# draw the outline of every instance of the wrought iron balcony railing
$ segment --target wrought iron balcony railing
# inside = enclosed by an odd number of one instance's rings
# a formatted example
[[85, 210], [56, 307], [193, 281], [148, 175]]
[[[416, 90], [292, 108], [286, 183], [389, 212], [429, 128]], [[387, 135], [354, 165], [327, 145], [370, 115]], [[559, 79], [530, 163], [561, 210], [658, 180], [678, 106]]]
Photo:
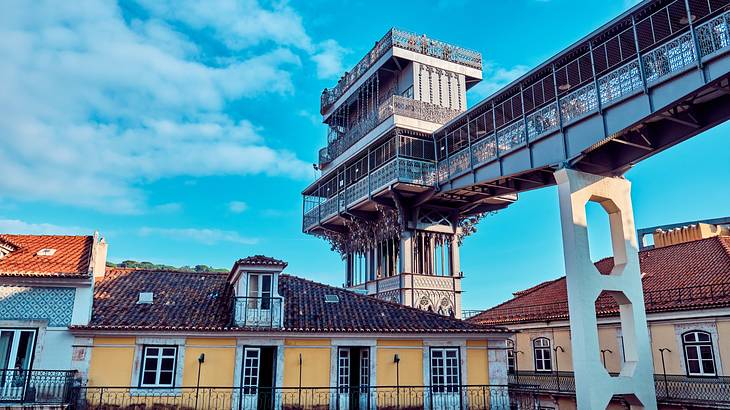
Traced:
[[68, 403], [75, 378], [76, 371], [66, 370], [34, 370], [0, 369], [0, 403], [12, 403], [20, 406], [31, 405], [54, 405]]
[[[468, 136], [458, 148], [448, 149], [446, 155], [439, 157], [439, 180], [444, 183], [472, 169], [497, 160], [502, 156], [559, 130], [563, 126], [573, 123], [682, 73], [705, 60], [730, 49], [730, 13], [725, 6], [713, 6], [708, 12], [717, 13], [714, 17], [702, 11], [705, 20], [694, 26], [694, 35], [687, 25], [660, 34], [651, 22], [669, 16], [668, 9], [679, 4], [684, 11], [684, 0], [676, 0], [645, 19], [635, 23], [636, 28], [650, 37], [636, 37], [631, 27], [601, 44], [593, 45], [589, 51], [553, 70], [543, 78], [501, 90], [479, 104], [479, 111], [464, 113], [465, 118], [457, 118], [463, 125], [437, 131], [436, 138], [440, 141], [452, 135]], [[600, 68], [590, 61], [606, 57], [605, 49], [631, 38], [621, 60]], [[579, 65], [591, 74], [580, 75], [584, 69], [578, 70]], [[579, 76], [571, 79], [570, 74]], [[635, 43], [640, 45], [638, 52]]]
[[266, 297], [235, 297], [233, 305], [233, 321], [235, 326], [242, 327], [269, 328], [278, 328], [282, 327], [282, 323], [283, 301], [281, 297], [264, 296]]
[[396, 157], [370, 173], [361, 179], [344, 188], [341, 192], [314, 205], [304, 213], [303, 227], [305, 231], [315, 226], [321, 221], [336, 215], [340, 212], [344, 211], [350, 206], [389, 186], [394, 183], [399, 182], [425, 186], [436, 186], [436, 164], [433, 162], [417, 160], [408, 158]]
[[239, 409], [246, 410], [275, 409], [315, 410], [326, 409], [431, 409], [435, 410], [474, 409], [537, 409], [536, 393], [532, 392], [512, 392], [506, 386], [490, 385], [440, 385], [436, 386], [414, 386], [300, 387], [194, 387], [164, 388], [97, 387], [81, 387], [77, 389], [75, 408], [81, 410], [105, 408], [175, 408], [198, 409]]
[[396, 47], [474, 68], [481, 70], [482, 66], [481, 54], [475, 51], [470, 50], [455, 46], [420, 35], [393, 28], [386, 33], [364, 57], [357, 63], [353, 69], [343, 75], [333, 89], [324, 89], [321, 98], [321, 113], [323, 114], [371, 67], [391, 48]]
[[336, 158], [391, 116], [396, 115], [407, 117], [440, 124], [444, 124], [458, 115], [460, 111], [425, 102], [397, 95], [392, 95], [381, 102], [377, 110], [365, 117], [346, 132], [340, 135], [319, 151], [319, 165], [327, 164]]
[[[714, 408], [730, 408], [730, 377], [691, 377], [683, 375], [670, 375], [654, 374], [657, 399], [660, 403], [669, 404], [675, 404], [690, 403], [698, 406], [704, 404]], [[570, 395], [575, 394], [575, 380], [573, 372], [546, 372], [520, 371], [515, 374], [509, 374], [510, 389], [514, 391], [528, 390], [549, 393], [560, 393]]]

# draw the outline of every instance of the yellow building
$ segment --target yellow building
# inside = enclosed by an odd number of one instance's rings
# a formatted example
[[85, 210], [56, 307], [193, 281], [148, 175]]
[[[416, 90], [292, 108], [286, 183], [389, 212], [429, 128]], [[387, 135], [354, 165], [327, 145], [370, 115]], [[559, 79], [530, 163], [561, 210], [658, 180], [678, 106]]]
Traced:
[[137, 404], [179, 406], [193, 408], [274, 408], [294, 406], [301, 408], [341, 408], [410, 407], [451, 408], [460, 404], [483, 408], [497, 402], [508, 402], [506, 344], [512, 333], [503, 328], [474, 324], [340, 289], [281, 273], [287, 263], [268, 257], [256, 256], [238, 260], [229, 274], [137, 270], [113, 268], [96, 281], [92, 318], [88, 325], [74, 327], [76, 361], [86, 365], [81, 370], [85, 384], [79, 392], [79, 401], [87, 405], [130, 406]]
[[[730, 293], [730, 238], [727, 227], [730, 223], [730, 218], [709, 222], [653, 228], [639, 231], [640, 237], [653, 232], [654, 246], [646, 247], [639, 252], [646, 311], [652, 348], [657, 398], [660, 408], [730, 408]], [[542, 389], [540, 407], [546, 409], [575, 409], [571, 354], [571, 342], [565, 276], [516, 293], [513, 299], [470, 318], [468, 322], [507, 327], [516, 332], [510, 341], [509, 362], [510, 383], [513, 391], [528, 388]], [[609, 295], [601, 295], [596, 302], [600, 351], [594, 352], [603, 362], [607, 372], [614, 375], [631, 370], [624, 367], [623, 338], [616, 302]], [[613, 259], [607, 258], [595, 263], [599, 272], [606, 275], [613, 267]], [[616, 408], [627, 408], [620, 398], [614, 402]]]

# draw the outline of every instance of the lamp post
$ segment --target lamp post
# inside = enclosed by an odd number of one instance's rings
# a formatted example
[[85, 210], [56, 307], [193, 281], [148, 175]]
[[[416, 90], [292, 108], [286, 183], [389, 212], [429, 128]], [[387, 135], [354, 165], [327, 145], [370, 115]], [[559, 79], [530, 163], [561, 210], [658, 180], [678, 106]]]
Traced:
[[395, 354], [394, 357], [393, 362], [395, 363], [396, 367], [396, 392], [397, 408], [400, 408], [399, 401], [399, 394], [400, 390], [399, 383], [399, 365], [400, 359], [398, 354]]
[[559, 369], [558, 350], [559, 350], [564, 353], [564, 349], [561, 345], [556, 345], [554, 349], [555, 353], [555, 364], [556, 372], [557, 390], [560, 391], [560, 382]]
[[667, 377], [665, 365], [664, 353], [665, 351], [671, 353], [672, 351], [668, 348], [661, 348], [657, 349], [659, 350], [661, 357], [663, 376], [664, 385], [665, 389], [665, 397], [669, 398], [668, 388]]
[[204, 363], [205, 359], [205, 354], [203, 353], [202, 352], [198, 358], [198, 367], [197, 380], [195, 398], [195, 409], [197, 409], [198, 400], [200, 384], [201, 370], [202, 364]]
[[607, 352], [613, 354], [613, 352], [609, 349], [601, 349], [602, 359], [604, 367], [605, 368], [608, 370], [606, 365], [605, 354]]
[[518, 354], [524, 354], [524, 352], [519, 350], [513, 350], [514, 354], [515, 366], [515, 372], [516, 384], [519, 385], [519, 377], [518, 358]]

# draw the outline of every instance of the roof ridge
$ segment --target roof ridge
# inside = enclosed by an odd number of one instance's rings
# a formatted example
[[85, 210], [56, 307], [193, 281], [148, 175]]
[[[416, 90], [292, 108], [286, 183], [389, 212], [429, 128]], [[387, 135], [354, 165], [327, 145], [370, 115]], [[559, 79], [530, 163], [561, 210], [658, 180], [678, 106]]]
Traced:
[[207, 274], [220, 275], [227, 275], [229, 272], [203, 272], [189, 271], [177, 269], [173, 269], [155, 268], [153, 269], [140, 267], [107, 267], [107, 271], [132, 271], [148, 273], [165, 273], [188, 274], [192, 274], [203, 275]]

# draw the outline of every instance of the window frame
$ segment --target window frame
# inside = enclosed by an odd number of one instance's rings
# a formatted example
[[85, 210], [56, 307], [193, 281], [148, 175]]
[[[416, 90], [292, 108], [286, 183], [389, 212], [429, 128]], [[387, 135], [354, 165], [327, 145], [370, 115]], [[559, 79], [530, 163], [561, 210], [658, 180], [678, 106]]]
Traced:
[[[458, 391], [462, 381], [461, 350], [459, 347], [449, 346], [444, 346], [442, 347], [431, 347], [429, 350], [429, 380], [432, 393], [454, 393]], [[448, 351], [452, 351], [456, 352], [456, 383], [451, 383], [447, 382], [447, 373], [446, 354]], [[440, 351], [443, 355], [441, 359], [443, 362], [443, 367], [444, 373], [438, 376], [443, 377], [444, 383], [440, 384], [434, 383], [434, 351]]]
[[[533, 361], [535, 372], [548, 373], [553, 372], [552, 359], [552, 343], [550, 339], [546, 337], [540, 337], [533, 339], [532, 343], [533, 351]], [[538, 342], [542, 342], [543, 341], [547, 341], [547, 346], [537, 346]], [[543, 352], [542, 357], [539, 360], [536, 353], [539, 350]], [[544, 352], [547, 352], [549, 358], [545, 359]], [[542, 364], [541, 368], [538, 368], [538, 361]], [[549, 368], [545, 368], [545, 363], [549, 363]]]
[[[177, 375], [178, 355], [179, 350], [177, 345], [142, 344], [141, 349], [141, 355], [139, 376], [138, 387], [143, 388], [175, 388]], [[160, 349], [157, 358], [158, 362], [155, 374], [156, 384], [150, 384], [144, 383], [144, 375], [147, 370], [146, 368], [147, 350], [153, 348]], [[163, 355], [163, 349], [174, 349], [172, 372], [170, 384], [160, 384], [159, 382], [162, 371], [161, 367], [163, 358], [170, 358], [167, 356]]]
[[512, 375], [516, 374], [516, 356], [514, 340], [508, 339], [506, 344], [507, 344], [506, 352], [507, 354], [507, 371], [508, 375]]
[[[715, 357], [714, 346], [712, 335], [710, 332], [698, 329], [695, 329], [684, 332], [680, 335], [682, 344], [682, 351], [684, 359], [685, 369], [687, 377], [718, 377], [717, 361]], [[703, 362], [707, 360], [702, 358], [701, 351], [701, 347], [709, 347], [710, 357], [713, 367], [714, 372], [710, 373], [706, 373], [704, 367]], [[694, 341], [687, 342], [686, 337], [690, 335], [697, 335], [699, 334], [706, 335], [709, 339], [706, 341], [698, 341], [696, 336]], [[692, 373], [690, 367], [690, 360], [695, 360], [699, 363], [700, 373]], [[690, 359], [688, 353], [688, 348], [694, 348], [697, 354], [697, 359]]]

